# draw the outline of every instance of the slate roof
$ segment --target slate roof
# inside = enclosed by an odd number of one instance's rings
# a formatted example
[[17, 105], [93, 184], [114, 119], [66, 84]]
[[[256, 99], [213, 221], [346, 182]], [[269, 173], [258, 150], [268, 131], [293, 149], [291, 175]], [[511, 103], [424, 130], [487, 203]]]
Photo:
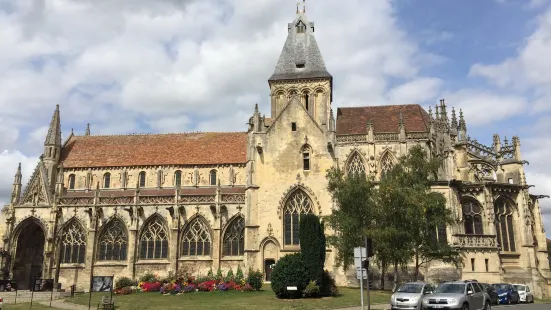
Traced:
[[169, 134], [132, 135], [92, 136], [71, 136], [61, 151], [61, 161], [65, 168], [112, 167], [166, 165], [198, 165], [221, 164], [233, 164], [246, 163], [247, 136], [246, 132], [233, 132], [221, 133], [191, 133]]
[[337, 108], [336, 135], [358, 134], [367, 134], [367, 124], [370, 120], [373, 125], [373, 129], [375, 133], [399, 133], [400, 111], [402, 112], [406, 132], [429, 132], [429, 115], [420, 105], [414, 104], [408, 105], [369, 106], [363, 107], [353, 107]]
[[[314, 35], [314, 23], [307, 20], [304, 13], [300, 12], [292, 23], [288, 23], [288, 35], [273, 74], [269, 79], [269, 81], [285, 80], [305, 78], [332, 78], [331, 74], [327, 71], [325, 64]], [[306, 27], [305, 33], [296, 33], [296, 24], [303, 23]], [[297, 64], [305, 66], [302, 68], [297, 68]]]

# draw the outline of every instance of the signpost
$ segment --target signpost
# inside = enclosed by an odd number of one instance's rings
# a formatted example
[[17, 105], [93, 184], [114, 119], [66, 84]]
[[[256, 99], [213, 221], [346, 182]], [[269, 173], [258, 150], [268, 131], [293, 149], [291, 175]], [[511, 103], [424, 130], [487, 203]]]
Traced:
[[[357, 279], [361, 280], [360, 281], [360, 287], [361, 309], [363, 310], [364, 308], [363, 285], [363, 279], [366, 279], [367, 273], [367, 269], [363, 268], [362, 263], [364, 259], [367, 259], [366, 254], [366, 249], [363, 247], [356, 247], [358, 248], [354, 248], [354, 261], [356, 269], [357, 275]], [[365, 270], [365, 274], [364, 276], [364, 272]], [[369, 286], [369, 284], [366, 285]]]

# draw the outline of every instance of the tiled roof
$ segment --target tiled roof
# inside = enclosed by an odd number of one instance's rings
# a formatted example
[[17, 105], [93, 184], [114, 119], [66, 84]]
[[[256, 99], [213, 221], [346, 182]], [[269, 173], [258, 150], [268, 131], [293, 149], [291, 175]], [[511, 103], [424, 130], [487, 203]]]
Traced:
[[375, 133], [399, 133], [400, 111], [402, 112], [406, 132], [429, 132], [429, 115], [420, 105], [414, 104], [409, 105], [370, 106], [364, 107], [355, 107], [339, 108], [337, 112], [336, 131], [337, 135], [356, 134], [367, 134], [367, 124], [370, 120], [373, 125], [373, 129]]
[[227, 133], [192, 133], [170, 134], [131, 135], [95, 136], [72, 136], [62, 149], [61, 160], [65, 168], [110, 167], [165, 165], [197, 165], [246, 163], [246, 149], [247, 141], [245, 132], [231, 132]]

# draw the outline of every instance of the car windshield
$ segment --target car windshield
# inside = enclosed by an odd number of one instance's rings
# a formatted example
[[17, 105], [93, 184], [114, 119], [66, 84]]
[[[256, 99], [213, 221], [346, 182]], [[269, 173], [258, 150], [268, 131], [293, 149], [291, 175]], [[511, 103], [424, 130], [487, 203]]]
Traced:
[[494, 288], [497, 290], [508, 290], [509, 288], [510, 287], [506, 284], [493, 284]]
[[515, 289], [518, 291], [525, 291], [525, 286], [523, 285], [514, 285]]
[[406, 293], [421, 293], [423, 286], [424, 285], [418, 284], [405, 284], [398, 288], [397, 292]]
[[445, 283], [446, 284], [441, 284], [435, 291], [435, 293], [448, 293], [459, 294], [463, 294], [465, 290], [465, 284], [461, 284]]

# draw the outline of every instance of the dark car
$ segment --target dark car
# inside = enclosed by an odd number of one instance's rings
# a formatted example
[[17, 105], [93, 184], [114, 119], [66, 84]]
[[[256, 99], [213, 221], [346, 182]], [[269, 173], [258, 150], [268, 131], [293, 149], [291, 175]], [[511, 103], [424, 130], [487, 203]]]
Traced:
[[485, 283], [480, 283], [490, 298], [491, 304], [495, 305], [498, 304], [498, 295], [495, 289], [492, 285]]
[[518, 292], [511, 284], [501, 283], [497, 283], [499, 284], [494, 284], [492, 285], [496, 291], [498, 295], [498, 303], [501, 304], [509, 304], [513, 303], [518, 304], [520, 301], [520, 297]]

